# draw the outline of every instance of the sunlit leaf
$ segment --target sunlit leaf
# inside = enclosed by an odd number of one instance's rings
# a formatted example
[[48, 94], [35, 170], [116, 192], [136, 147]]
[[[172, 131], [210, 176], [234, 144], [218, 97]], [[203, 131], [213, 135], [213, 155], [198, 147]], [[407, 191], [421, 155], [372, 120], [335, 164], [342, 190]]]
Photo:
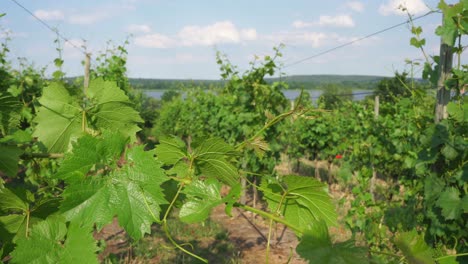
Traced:
[[84, 97], [78, 99], [71, 95], [61, 82], [53, 82], [45, 88], [42, 96], [39, 100], [42, 106], [39, 107], [37, 115], [33, 120], [37, 124], [34, 134], [48, 149], [51, 152], [64, 152], [71, 148], [71, 143], [76, 141], [82, 135], [86, 133], [95, 133], [107, 129], [118, 132], [135, 140], [135, 134], [139, 129], [136, 123], [143, 122], [139, 115], [131, 106], [128, 98], [123, 91], [119, 89], [115, 83], [97, 79], [91, 81]]
[[91, 226], [87, 225], [85, 227], [81, 227], [75, 223], [71, 223], [68, 227], [63, 219], [56, 217], [52, 217], [39, 223], [32, 228], [31, 233], [29, 237], [18, 240], [16, 249], [12, 252], [12, 263], [24, 264], [29, 263], [41, 264], [56, 263], [98, 263], [96, 253], [97, 250], [96, 243], [92, 235], [92, 231]]
[[369, 263], [367, 256], [367, 250], [364, 248], [355, 246], [353, 241], [347, 241], [333, 244], [328, 232], [327, 225], [322, 221], [315, 222], [303, 234], [299, 244], [296, 249], [297, 253], [303, 258], [313, 263], [334, 264], [346, 264], [365, 263]]
[[395, 245], [401, 250], [403, 254], [410, 264], [436, 264], [432, 257], [432, 251], [430, 247], [426, 243], [424, 240], [424, 236], [417, 233], [417, 231], [413, 230], [414, 231], [401, 233], [396, 236], [395, 241]]
[[337, 213], [330, 197], [326, 190], [326, 185], [313, 178], [297, 176], [282, 176], [282, 182], [263, 180], [261, 186], [264, 191], [264, 196], [268, 203], [268, 208], [273, 212], [277, 212], [284, 216], [285, 219], [294, 226], [301, 230], [305, 230], [309, 228], [311, 223], [324, 220], [327, 225], [336, 225]]

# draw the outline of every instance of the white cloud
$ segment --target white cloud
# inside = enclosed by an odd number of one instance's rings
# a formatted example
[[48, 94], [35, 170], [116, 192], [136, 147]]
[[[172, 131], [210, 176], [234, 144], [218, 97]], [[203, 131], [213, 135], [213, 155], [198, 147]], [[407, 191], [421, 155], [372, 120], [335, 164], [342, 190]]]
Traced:
[[239, 30], [232, 22], [228, 21], [223, 21], [221, 22], [217, 22], [211, 25], [202, 27], [200, 26], [187, 26], [182, 29], [178, 34], [179, 39], [181, 40], [183, 46], [194, 46], [198, 45], [203, 46], [207, 46], [224, 43], [238, 43], [244, 40], [254, 40], [256, 37], [256, 29], [247, 29]]
[[175, 40], [167, 36], [160, 34], [155, 33], [153, 34], [149, 34], [142, 36], [136, 37], [135, 40], [136, 45], [144, 47], [153, 48], [168, 48], [173, 46], [177, 43], [176, 42]]
[[282, 32], [264, 37], [269, 41], [277, 43], [284, 43], [287, 45], [304, 45], [311, 46], [315, 48], [322, 46], [326, 43], [328, 38], [331, 37], [327, 34], [322, 32]]
[[351, 16], [347, 15], [339, 15], [337, 16], [320, 16], [319, 21], [320, 22], [318, 22], [320, 26], [326, 26], [345, 27], [354, 27], [355, 25], [353, 20]]
[[406, 15], [406, 12], [401, 11], [401, 7], [405, 7], [409, 12], [411, 14], [415, 15], [424, 13], [429, 11], [429, 9], [422, 0], [390, 0], [385, 4], [380, 5], [379, 10], [381, 14], [386, 16], [395, 14], [396, 15]]
[[247, 29], [243, 29], [240, 31], [241, 39], [248, 40], [253, 40], [257, 39], [257, 33], [255, 29], [251, 28]]
[[40, 19], [47, 21], [58, 20], [64, 20], [65, 16], [63, 12], [59, 10], [40, 10], [42, 9], [34, 11], [34, 15]]
[[105, 19], [109, 17], [109, 13], [105, 13], [101, 12], [101, 13], [81, 14], [77, 14], [69, 16], [68, 22], [72, 24], [83, 25], [90, 25]]
[[183, 27], [174, 37], [156, 33], [137, 37], [135, 42], [138, 46], [157, 48], [168, 48], [178, 46], [208, 46], [226, 43], [241, 43], [244, 41], [251, 41], [257, 39], [257, 33], [255, 29], [251, 28], [239, 29], [230, 21], [224, 21], [220, 22], [217, 22], [211, 25], [205, 26], [192, 25]]
[[350, 9], [357, 12], [363, 12], [364, 10], [364, 4], [362, 2], [358, 1], [350, 1], [346, 3], [345, 6]]
[[301, 28], [310, 27], [314, 25], [314, 23], [310, 23], [299, 20], [297, 20], [292, 23], [294, 24], [292, 24], [294, 28]]
[[125, 29], [126, 32], [133, 33], [149, 33], [151, 32], [151, 28], [149, 25], [143, 24], [130, 24], [132, 25], [128, 25]]
[[299, 20], [293, 22], [293, 27], [298, 28], [303, 28], [317, 26], [343, 27], [354, 27], [355, 25], [354, 21], [350, 15], [341, 15], [333, 16], [323, 15], [319, 17], [318, 21], [312, 22], [307, 22]]

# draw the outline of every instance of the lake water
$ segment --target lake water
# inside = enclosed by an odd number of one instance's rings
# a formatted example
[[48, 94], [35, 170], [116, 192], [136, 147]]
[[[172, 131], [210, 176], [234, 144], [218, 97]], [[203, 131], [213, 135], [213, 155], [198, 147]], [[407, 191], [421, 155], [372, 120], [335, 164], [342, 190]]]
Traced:
[[[352, 93], [346, 95], [353, 95], [353, 100], [361, 100], [365, 98], [367, 96], [373, 93], [372, 91], [368, 90], [353, 90]], [[289, 100], [293, 100], [297, 98], [300, 94], [301, 90], [284, 90], [283, 92], [287, 99]], [[158, 99], [160, 99], [162, 95], [167, 91], [165, 90], [152, 90], [150, 91], [146, 91], [145, 93], [151, 97]], [[303, 91], [305, 92], [309, 92], [311, 98], [314, 102], [320, 97], [323, 92], [322, 90], [310, 90], [308, 91]]]

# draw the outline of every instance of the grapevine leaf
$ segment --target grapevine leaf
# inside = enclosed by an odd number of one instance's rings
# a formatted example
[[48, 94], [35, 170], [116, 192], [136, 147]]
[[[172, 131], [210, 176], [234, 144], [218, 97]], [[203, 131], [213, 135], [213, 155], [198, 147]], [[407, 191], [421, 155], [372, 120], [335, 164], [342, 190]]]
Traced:
[[447, 110], [448, 114], [452, 117], [458, 122], [467, 122], [468, 120], [468, 105], [466, 104], [464, 104], [460, 105], [454, 102], [449, 102], [447, 106]]
[[54, 213], [58, 205], [58, 200], [54, 199], [43, 199], [31, 204], [27, 197], [28, 193], [23, 189], [15, 189], [3, 188], [0, 192], [0, 212], [5, 215], [0, 216], [0, 240], [5, 243], [6, 242], [11, 241], [15, 242], [18, 238], [25, 237], [28, 231], [27, 228], [44, 219], [49, 215]]
[[239, 184], [232, 186], [230, 191], [226, 197], [224, 197], [223, 202], [226, 204], [225, 211], [227, 215], [232, 217], [232, 209], [234, 206], [234, 205], [239, 199], [241, 195], [241, 191], [242, 189], [240, 184]]
[[16, 146], [12, 146], [0, 144], [0, 172], [2, 172], [11, 177], [17, 176], [19, 159], [20, 155], [24, 152], [22, 150]]
[[465, 195], [462, 199], [461, 203], [462, 205], [463, 213], [468, 213], [468, 195], [465, 194]]
[[333, 244], [330, 238], [327, 227], [324, 221], [315, 221], [310, 228], [305, 231], [299, 244], [296, 249], [297, 253], [303, 258], [313, 263], [336, 264], [370, 263], [367, 259], [367, 253], [365, 248], [357, 247], [355, 246], [353, 241], [349, 241]]
[[64, 200], [60, 209], [68, 219], [66, 220], [79, 221], [86, 223], [96, 223], [98, 230], [111, 221], [116, 214], [121, 226], [135, 239], [141, 238], [144, 234], [150, 232], [150, 227], [153, 222], [159, 221], [160, 207], [161, 204], [167, 203], [160, 186], [167, 178], [160, 166], [154, 159], [153, 152], [144, 151], [144, 146], [138, 146], [127, 151], [124, 164], [122, 167], [105, 176], [90, 177], [81, 182], [74, 182], [67, 187], [64, 192]]
[[230, 153], [234, 154], [235, 152], [234, 148], [230, 145], [226, 143], [221, 139], [217, 138], [211, 138], [202, 142], [194, 151], [194, 155], [198, 157], [214, 156], [215, 157], [219, 155], [229, 155]]
[[219, 179], [228, 185], [233, 186], [237, 184], [239, 176], [237, 170], [238, 169], [228, 162], [223, 158], [204, 158], [198, 160], [197, 165], [200, 169], [202, 174], [208, 177], [213, 177]]
[[105, 165], [112, 165], [121, 154], [123, 151], [128, 141], [124, 136], [119, 133], [114, 133], [105, 131], [103, 135], [99, 138], [86, 135], [78, 139], [77, 143], [74, 146], [72, 153], [67, 153], [55, 177], [61, 179], [68, 181], [72, 180], [83, 180], [92, 167], [102, 167]]
[[138, 113], [130, 106], [130, 102], [127, 96], [118, 88], [116, 84], [100, 79], [91, 81], [85, 95], [82, 99], [83, 102], [70, 95], [66, 88], [60, 83], [54, 82], [44, 89], [43, 95], [39, 101], [42, 105], [39, 109], [34, 121], [37, 125], [34, 134], [47, 147], [50, 152], [63, 152], [69, 149], [74, 141], [86, 132], [101, 132], [105, 129], [116, 131], [135, 140], [135, 133], [139, 130], [137, 123], [142, 121]]
[[162, 162], [167, 165], [173, 165], [177, 163], [182, 159], [187, 157], [187, 154], [185, 150], [185, 143], [180, 139], [176, 137], [169, 138], [164, 138], [160, 139], [160, 144], [156, 146], [156, 152], [158, 159]]
[[398, 234], [395, 238], [395, 245], [401, 250], [403, 254], [410, 264], [436, 264], [432, 257], [432, 251], [430, 247], [426, 243], [424, 239], [424, 235], [419, 235], [416, 230], [411, 231]]
[[39, 107], [37, 114], [33, 121], [38, 124], [33, 134], [35, 136], [47, 147], [50, 152], [63, 152], [68, 149], [71, 141], [75, 141], [82, 133], [82, 110], [78, 103], [78, 101], [70, 95], [64, 86], [60, 83], [53, 82], [48, 86], [44, 88], [42, 97], [39, 100], [41, 107]]
[[438, 199], [436, 204], [441, 208], [442, 208], [442, 215], [446, 218], [444, 219], [451, 220], [457, 219], [459, 218], [462, 211], [463, 206], [467, 207], [465, 206], [467, 205], [463, 205], [462, 201], [460, 198], [460, 194], [459, 190], [453, 187], [449, 187], [444, 190], [440, 195], [439, 199]]
[[179, 214], [180, 220], [189, 223], [199, 222], [203, 221], [208, 218], [209, 214], [214, 207], [222, 203], [223, 201], [220, 194], [221, 184], [215, 179], [209, 179], [205, 181], [194, 181], [189, 185], [185, 188], [183, 192], [187, 195], [187, 202], [183, 204]]
[[7, 188], [4, 188], [0, 189], [0, 211], [6, 212], [9, 211], [14, 211], [18, 212], [19, 211], [24, 212], [29, 210], [29, 207], [25, 192], [20, 189], [10, 190], [12, 189]]
[[213, 177], [218, 179], [231, 186], [234, 186], [238, 181], [239, 175], [235, 166], [228, 162], [226, 158], [236, 154], [233, 147], [225, 143], [222, 139], [216, 138], [211, 138], [201, 143], [194, 151], [193, 155], [197, 166], [200, 170], [202, 174], [208, 177]]
[[454, 160], [458, 155], [458, 151], [457, 153], [456, 149], [451, 146], [447, 144], [441, 149], [441, 153], [444, 155], [447, 160]]
[[116, 83], [101, 79], [97, 79], [90, 82], [89, 87], [87, 90], [87, 95], [91, 101], [96, 100], [87, 110], [91, 115], [91, 123], [94, 129], [98, 129], [100, 130], [104, 128], [115, 131], [118, 131], [124, 135], [129, 137], [134, 141], [136, 138], [136, 134], [140, 129], [137, 124], [143, 122], [137, 111], [131, 107], [129, 98], [125, 95], [124, 91], [119, 88]]
[[312, 178], [291, 175], [289, 176], [284, 176], [282, 183], [273, 181], [269, 183], [266, 178], [262, 182], [262, 188], [264, 191], [264, 196], [268, 203], [268, 206], [271, 211], [281, 213], [288, 222], [299, 229], [306, 230], [312, 222], [322, 220], [329, 225], [335, 225], [337, 216], [334, 206], [324, 184], [317, 180]]
[[266, 151], [270, 151], [270, 148], [268, 142], [267, 143], [264, 139], [260, 137], [257, 137], [253, 140], [248, 142], [246, 146], [248, 148], [253, 149], [257, 156], [261, 158], [263, 158], [264, 155]]
[[84, 226], [82, 227], [76, 223], [72, 222], [68, 225], [68, 230], [62, 256], [62, 263], [98, 263], [95, 252], [98, 250], [95, 239], [92, 235], [92, 229]]
[[445, 256], [446, 257], [437, 259], [437, 263], [440, 264], [459, 264], [459, 262], [455, 259], [458, 257], [454, 256], [449, 257]]
[[60, 208], [67, 220], [76, 221], [81, 221], [84, 223], [95, 223], [98, 229], [100, 229], [106, 224], [112, 221], [114, 215], [113, 204], [111, 198], [111, 191], [115, 188], [108, 179], [94, 179], [86, 179], [81, 182], [75, 182], [67, 187], [66, 188], [63, 194], [63, 201]]
[[26, 238], [19, 239], [16, 247], [12, 254], [12, 263], [32, 263], [36, 264], [49, 263], [74, 263], [78, 262], [87, 263], [98, 263], [95, 253], [97, 249], [89, 227], [81, 227], [74, 223], [71, 223], [68, 229], [64, 220], [58, 217], [49, 217], [48, 219], [37, 224], [32, 228], [30, 236]]
[[11, 129], [17, 127], [20, 122], [20, 115], [19, 113], [21, 105], [19, 103], [18, 99], [12, 96], [0, 93], [0, 134], [7, 135]]

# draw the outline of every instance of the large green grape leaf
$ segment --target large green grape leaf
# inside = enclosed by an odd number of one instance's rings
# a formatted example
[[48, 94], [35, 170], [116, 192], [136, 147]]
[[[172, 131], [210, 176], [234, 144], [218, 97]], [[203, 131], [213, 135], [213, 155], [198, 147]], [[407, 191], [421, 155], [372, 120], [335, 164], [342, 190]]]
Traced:
[[64, 86], [60, 83], [52, 82], [51, 84], [44, 88], [42, 97], [38, 100], [42, 106], [38, 108], [37, 116], [33, 120], [37, 125], [33, 135], [39, 138], [40, 141], [52, 152], [64, 152], [69, 148], [70, 142], [75, 140], [84, 133], [82, 130], [82, 109], [77, 99], [71, 96]]
[[322, 220], [329, 225], [336, 225], [337, 216], [334, 205], [329, 195], [326, 190], [326, 185], [315, 179], [308, 177], [295, 176], [291, 175], [282, 177], [282, 182], [277, 181], [265, 178], [262, 182], [261, 187], [264, 192], [264, 196], [268, 203], [269, 209], [273, 212], [277, 212], [284, 216], [285, 220], [294, 226], [299, 230], [305, 230], [309, 228], [311, 223]]
[[458, 122], [462, 123], [463, 122], [468, 122], [468, 104], [465, 103], [461, 104], [461, 105], [454, 102], [449, 102], [447, 106], [447, 110], [448, 114], [452, 117]]
[[33, 226], [35, 223], [44, 219], [49, 215], [57, 211], [58, 204], [58, 200], [46, 198], [37, 201], [31, 200], [32, 194], [24, 189], [14, 189], [4, 188], [0, 190], [0, 240], [4, 243], [17, 240], [18, 238], [25, 237], [28, 231], [27, 228]]
[[185, 143], [180, 139], [176, 137], [166, 137], [160, 139], [160, 144], [156, 146], [155, 150], [157, 155], [158, 160], [162, 162], [167, 165], [174, 165], [183, 159], [187, 157], [186, 148]]
[[96, 254], [97, 248], [92, 235], [92, 229], [88, 226], [81, 227], [77, 224], [72, 222], [67, 228], [65, 220], [58, 217], [51, 217], [37, 224], [32, 228], [30, 236], [26, 238], [19, 239], [16, 248], [11, 254], [12, 258], [11, 262], [20, 264], [25, 263], [43, 264], [54, 263], [98, 263]]
[[239, 175], [237, 168], [228, 161], [227, 158], [235, 155], [236, 153], [233, 147], [225, 143], [222, 139], [216, 138], [212, 138], [204, 141], [194, 150], [193, 155], [195, 158], [196, 165], [200, 170], [202, 174], [208, 177], [212, 177], [218, 179], [231, 186], [238, 184]]
[[95, 137], [88, 135], [79, 138], [73, 149], [73, 153], [67, 153], [55, 177], [61, 179], [68, 181], [75, 180], [83, 180], [92, 168], [97, 169], [107, 166], [115, 164], [125, 148], [125, 146], [129, 140], [119, 133], [105, 131], [101, 137]]
[[426, 243], [423, 235], [419, 235], [416, 230], [411, 231], [398, 234], [395, 238], [395, 245], [401, 250], [403, 254], [410, 264], [436, 264], [432, 257], [432, 250]]
[[20, 156], [23, 152], [24, 151], [16, 146], [12, 146], [0, 144], [0, 172], [4, 173], [8, 176], [13, 177], [17, 175], [18, 169], [19, 158]]
[[0, 134], [6, 135], [9, 134], [10, 130], [17, 127], [20, 122], [20, 112], [21, 106], [19, 103], [18, 99], [12, 96], [5, 94], [0, 93]]
[[100, 130], [104, 128], [114, 131], [118, 131], [134, 140], [136, 139], [136, 134], [140, 129], [137, 124], [143, 122], [139, 114], [131, 105], [129, 98], [125, 95], [124, 91], [119, 88], [116, 83], [101, 79], [97, 79], [90, 82], [89, 87], [87, 90], [87, 95], [92, 104], [87, 109], [88, 118], [94, 130]]
[[442, 215], [448, 220], [452, 220], [457, 219], [460, 217], [464, 207], [466, 208], [466, 205], [464, 205], [463, 201], [460, 197], [460, 193], [459, 190], [453, 187], [446, 188], [441, 194], [439, 198], [436, 203], [442, 210]]
[[214, 207], [224, 202], [220, 193], [221, 186], [220, 182], [215, 179], [209, 179], [205, 181], [196, 180], [186, 187], [183, 191], [187, 196], [187, 202], [184, 203], [181, 209], [179, 214], [180, 220], [188, 223], [201, 222], [208, 218], [209, 214]]
[[187, 150], [184, 142], [176, 137], [171, 138], [162, 138], [159, 145], [156, 148], [156, 153], [160, 161], [167, 165], [174, 165], [172, 172], [178, 175], [188, 175], [181, 170], [188, 170], [191, 168], [182, 164], [191, 161], [194, 166], [199, 169], [202, 175], [211, 178], [215, 178], [233, 187], [238, 181], [239, 175], [236, 168], [228, 159], [236, 154], [233, 148], [221, 139], [215, 138], [208, 139], [200, 143], [191, 153]]
[[64, 200], [60, 209], [68, 220], [86, 223], [95, 223], [99, 229], [111, 221], [116, 215], [120, 224], [133, 238], [137, 239], [150, 232], [150, 227], [153, 222], [159, 221], [160, 205], [167, 203], [160, 185], [168, 179], [154, 158], [154, 152], [144, 151], [144, 146], [138, 146], [127, 151], [122, 167], [115, 170], [108, 175], [89, 177], [80, 182], [72, 182], [65, 190], [63, 194]]
[[296, 248], [297, 253], [303, 258], [313, 263], [334, 264], [345, 264], [364, 263], [368, 263], [366, 248], [356, 247], [353, 241], [347, 241], [333, 244], [330, 238], [327, 227], [324, 221], [317, 221], [312, 224], [310, 228], [305, 231], [300, 242]]
[[100, 132], [104, 129], [121, 132], [124, 135], [135, 139], [135, 133], [139, 130], [137, 123], [142, 121], [138, 113], [130, 106], [130, 102], [127, 96], [118, 87], [115, 83], [99, 79], [91, 81], [86, 93], [83, 98], [78, 98], [71, 95], [61, 83], [54, 82], [44, 88], [43, 94], [39, 101], [41, 103], [34, 121], [37, 125], [33, 135], [37, 137], [47, 147], [50, 152], [64, 152], [71, 148], [71, 143], [85, 133], [93, 133]]

